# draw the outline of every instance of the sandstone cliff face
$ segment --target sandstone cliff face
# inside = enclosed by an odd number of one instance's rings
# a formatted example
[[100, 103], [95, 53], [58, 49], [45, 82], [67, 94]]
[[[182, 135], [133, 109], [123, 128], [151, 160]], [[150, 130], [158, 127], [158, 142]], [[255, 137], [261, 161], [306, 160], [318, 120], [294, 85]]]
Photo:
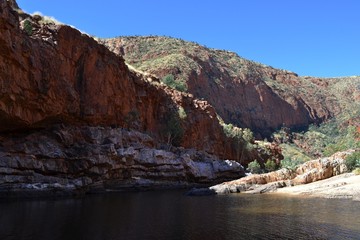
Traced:
[[59, 120], [87, 122], [97, 124], [114, 124], [121, 120], [121, 116], [128, 112], [130, 107], [135, 105], [135, 97], [128, 97], [124, 94], [136, 96], [135, 87], [121, 58], [111, 54], [104, 48], [98, 45], [94, 40], [67, 26], [57, 25], [48, 30], [46, 25], [41, 29], [51, 35], [51, 42], [35, 36], [28, 36], [26, 32], [20, 29], [17, 13], [11, 10], [5, 1], [1, 1], [1, 36], [0, 42], [1, 54], [0, 58], [1, 70], [1, 100], [0, 104], [1, 118], [6, 120], [1, 126], [1, 130], [6, 130], [18, 127], [25, 127]]
[[50, 129], [30, 133], [14, 133], [1, 136], [0, 159], [0, 194], [13, 194], [26, 192], [38, 194], [42, 192], [65, 192], [78, 193], [92, 191], [102, 191], [144, 188], [169, 187], [185, 187], [200, 183], [207, 184], [244, 176], [244, 170], [238, 162], [228, 160], [224, 161], [215, 156], [189, 149], [180, 148], [170, 151], [161, 147], [158, 142], [147, 135], [136, 131], [130, 131], [118, 128], [100, 127], [67, 127], [58, 125]]
[[[139, 69], [153, 74], [161, 78], [168, 74], [172, 74], [176, 80], [187, 82], [188, 91], [196, 97], [206, 99], [223, 119], [238, 126], [250, 128], [263, 136], [267, 136], [274, 130], [283, 126], [294, 128], [305, 128], [311, 123], [318, 123], [338, 114], [344, 110], [344, 106], [341, 102], [351, 103], [357, 98], [351, 94], [338, 94], [332, 89], [338, 89], [337, 83], [347, 81], [348, 89], [356, 90], [360, 83], [360, 79], [325, 79], [305, 77], [300, 77], [294, 73], [255, 63], [244, 59], [231, 52], [209, 49], [194, 43], [187, 42], [177, 39], [162, 37], [122, 37], [124, 38], [105, 39], [99, 40], [111, 50], [123, 56], [131, 64]], [[355, 84], [355, 88], [349, 86]]]
[[[155, 78], [150, 78], [129, 70], [122, 58], [116, 55], [90, 37], [68, 26], [47, 23], [41, 24], [41, 18], [28, 16], [19, 23], [19, 14], [10, 8], [8, 1], [1, 1], [0, 47], [1, 51], [0, 60], [0, 116], [1, 122], [0, 131], [51, 126], [54, 123], [65, 123], [75, 125], [98, 125], [130, 127], [142, 131], [148, 132], [157, 137], [166, 139], [163, 129], [171, 116], [177, 113], [180, 106], [184, 108], [187, 114], [187, 120], [181, 122], [185, 137], [181, 141], [180, 145], [187, 147], [193, 147], [213, 153], [224, 155], [224, 145], [226, 140], [213, 108], [207, 102], [197, 100], [189, 95], [176, 92], [159, 84]], [[31, 22], [31, 35], [24, 27], [26, 21]]]

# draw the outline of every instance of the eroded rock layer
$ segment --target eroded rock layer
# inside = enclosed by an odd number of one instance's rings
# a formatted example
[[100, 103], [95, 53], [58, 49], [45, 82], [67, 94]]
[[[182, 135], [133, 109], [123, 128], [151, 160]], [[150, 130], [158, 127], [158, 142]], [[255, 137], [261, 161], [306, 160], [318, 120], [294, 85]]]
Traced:
[[0, 159], [0, 193], [32, 192], [73, 192], [78, 193], [82, 192], [133, 189], [139, 188], [184, 187], [200, 183], [207, 184], [244, 176], [244, 170], [238, 162], [228, 160], [224, 161], [213, 155], [202, 153], [192, 149], [175, 148], [169, 149], [167, 145], [160, 144], [149, 136], [136, 131], [130, 131], [118, 128], [90, 127], [67, 127], [59, 125], [50, 129], [36, 131], [29, 133], [13, 133], [1, 136]]

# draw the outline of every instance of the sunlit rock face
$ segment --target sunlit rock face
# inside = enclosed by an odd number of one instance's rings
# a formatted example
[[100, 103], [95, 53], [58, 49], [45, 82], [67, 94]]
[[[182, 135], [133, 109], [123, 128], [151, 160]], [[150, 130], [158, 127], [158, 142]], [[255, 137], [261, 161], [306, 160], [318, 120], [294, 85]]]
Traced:
[[350, 150], [336, 153], [330, 157], [320, 158], [303, 163], [294, 170], [286, 169], [280, 169], [280, 170], [263, 174], [254, 174], [240, 179], [227, 182], [210, 187], [211, 190], [219, 194], [223, 194], [241, 192], [262, 193], [274, 191], [279, 188], [310, 183], [325, 179], [345, 173], [348, 171], [345, 162], [346, 156], [354, 152], [354, 150]]

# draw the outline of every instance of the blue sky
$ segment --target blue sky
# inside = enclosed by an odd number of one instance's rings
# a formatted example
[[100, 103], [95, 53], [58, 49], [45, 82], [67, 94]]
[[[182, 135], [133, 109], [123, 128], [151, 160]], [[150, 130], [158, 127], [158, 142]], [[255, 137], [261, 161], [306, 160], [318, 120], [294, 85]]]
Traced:
[[190, 41], [194, 41], [212, 48], [224, 49], [236, 52], [242, 57], [278, 68], [289, 70], [304, 76], [332, 77], [360, 75], [360, 0], [354, 0], [220, 0], [104, 0], [100, 1], [68, 0], [55, 1], [35, 0], [18, 0], [19, 6], [29, 13], [39, 11], [45, 15], [52, 16], [64, 23], [71, 25], [91, 35], [102, 37], [110, 37], [130, 35], [162, 35], [175, 37]]

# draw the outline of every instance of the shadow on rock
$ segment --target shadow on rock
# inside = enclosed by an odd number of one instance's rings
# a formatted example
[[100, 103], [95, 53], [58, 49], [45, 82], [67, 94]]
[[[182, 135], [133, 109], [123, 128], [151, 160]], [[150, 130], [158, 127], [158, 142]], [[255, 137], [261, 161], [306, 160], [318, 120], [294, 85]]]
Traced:
[[186, 193], [184, 194], [187, 196], [207, 196], [214, 195], [218, 194], [214, 190], [207, 188], [193, 188]]

